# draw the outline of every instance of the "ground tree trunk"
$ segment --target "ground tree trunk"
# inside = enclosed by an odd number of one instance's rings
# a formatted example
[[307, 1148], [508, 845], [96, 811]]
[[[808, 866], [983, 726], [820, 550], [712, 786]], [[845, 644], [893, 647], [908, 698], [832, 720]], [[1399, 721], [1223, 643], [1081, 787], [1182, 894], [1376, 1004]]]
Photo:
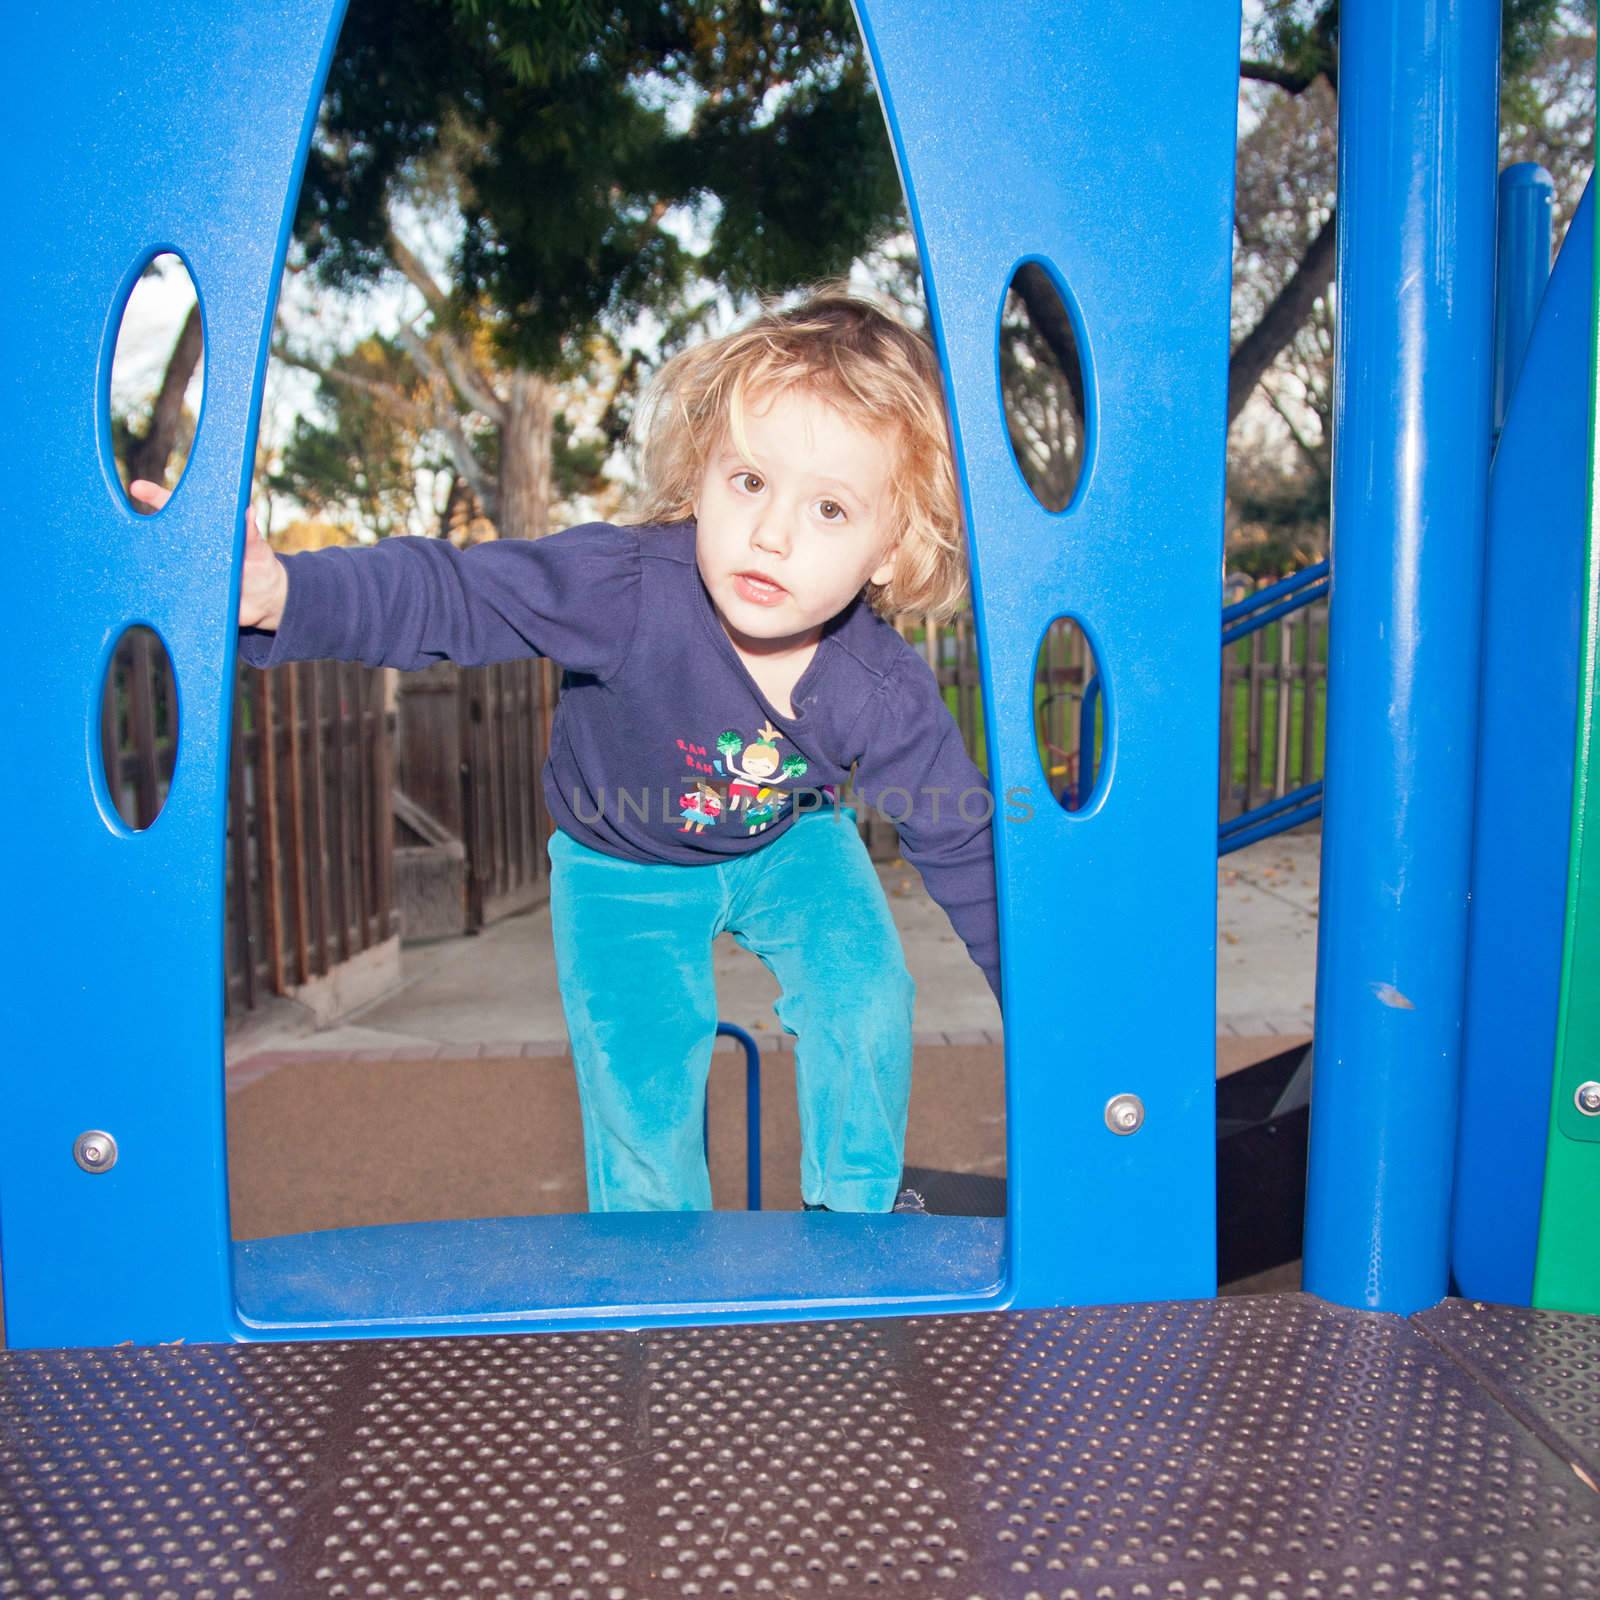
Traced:
[[508, 373], [505, 383], [505, 415], [500, 430], [498, 530], [502, 538], [539, 538], [549, 531], [552, 444], [555, 390], [549, 379], [533, 372], [518, 370]]
[[130, 481], [140, 478], [163, 484], [167, 465], [175, 447], [182, 418], [184, 396], [202, 353], [203, 341], [201, 314], [198, 302], [189, 311], [166, 369], [152, 411], [150, 423], [144, 435], [129, 434], [126, 451], [126, 465]]

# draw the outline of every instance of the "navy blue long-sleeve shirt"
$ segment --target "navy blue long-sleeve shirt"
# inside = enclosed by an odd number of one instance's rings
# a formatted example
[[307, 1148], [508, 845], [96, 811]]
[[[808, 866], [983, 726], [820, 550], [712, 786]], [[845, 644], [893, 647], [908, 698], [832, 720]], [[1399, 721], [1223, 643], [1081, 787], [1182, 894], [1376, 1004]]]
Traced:
[[931, 671], [917, 653], [861, 600], [829, 622], [784, 714], [763, 695], [722, 628], [696, 568], [692, 521], [658, 526], [583, 525], [537, 541], [491, 541], [460, 551], [445, 541], [404, 538], [357, 550], [335, 549], [287, 556], [288, 596], [278, 631], [241, 630], [240, 654], [255, 666], [330, 657], [413, 670], [447, 659], [468, 667], [541, 654], [561, 663], [565, 673], [542, 782], [552, 814], [565, 833], [602, 853], [642, 862], [700, 865], [760, 847], [848, 786], [897, 825], [901, 847], [999, 995], [998, 938], [989, 788], [967, 754]]

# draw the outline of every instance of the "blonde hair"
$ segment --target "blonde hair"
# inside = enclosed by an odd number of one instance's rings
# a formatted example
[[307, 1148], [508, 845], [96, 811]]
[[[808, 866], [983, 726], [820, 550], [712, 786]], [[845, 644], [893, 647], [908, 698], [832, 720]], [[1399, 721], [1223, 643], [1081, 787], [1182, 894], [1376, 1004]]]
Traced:
[[889, 583], [867, 585], [867, 602], [882, 616], [918, 613], [944, 618], [956, 610], [966, 590], [966, 557], [958, 493], [937, 359], [929, 342], [881, 307], [839, 285], [823, 283], [786, 311], [769, 304], [750, 326], [683, 351], [662, 366], [633, 425], [644, 485], [638, 515], [643, 523], [690, 518], [706, 459], [728, 434], [740, 439], [749, 402], [783, 389], [799, 386], [892, 444], [895, 460], [890, 479], [891, 521], [899, 542]]

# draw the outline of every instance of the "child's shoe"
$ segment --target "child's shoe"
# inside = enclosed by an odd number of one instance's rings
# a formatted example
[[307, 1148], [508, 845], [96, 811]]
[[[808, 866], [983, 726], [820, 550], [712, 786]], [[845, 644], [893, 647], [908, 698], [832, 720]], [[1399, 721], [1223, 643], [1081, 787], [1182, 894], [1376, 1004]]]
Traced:
[[891, 1213], [929, 1215], [922, 1193], [908, 1187], [900, 1191], [891, 1209]]

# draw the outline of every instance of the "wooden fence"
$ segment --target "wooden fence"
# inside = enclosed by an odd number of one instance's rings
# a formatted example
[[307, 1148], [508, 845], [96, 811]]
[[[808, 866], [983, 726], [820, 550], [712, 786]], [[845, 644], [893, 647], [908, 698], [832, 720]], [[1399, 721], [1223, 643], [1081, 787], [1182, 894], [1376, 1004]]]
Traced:
[[[287, 993], [394, 936], [391, 713], [384, 704], [384, 674], [348, 664], [324, 662], [261, 671], [241, 666], [236, 680], [226, 843], [225, 1007], [230, 1015], [252, 1009], [269, 993]], [[146, 828], [160, 811], [172, 779], [180, 731], [171, 663], [153, 633], [134, 628], [119, 642], [102, 708], [102, 753], [108, 788], [120, 814], [131, 827]]]
[[468, 859], [466, 925], [473, 929], [537, 901], [545, 892], [545, 845], [551, 827], [540, 781], [557, 695], [558, 672], [548, 660], [521, 660], [488, 667], [462, 669], [446, 664], [404, 676], [397, 756], [398, 783], [405, 796], [463, 845]]
[[[1321, 777], [1326, 703], [1327, 603], [1326, 599], [1289, 614], [1224, 649], [1220, 687], [1219, 818], [1226, 819]], [[1096, 765], [1083, 759], [1080, 713], [1084, 694], [1097, 669], [1087, 639], [1077, 625], [1060, 618], [1048, 631], [1039, 654], [1035, 685], [1036, 728], [1044, 777], [1058, 796], [1070, 791], [1076, 800]], [[922, 652], [935, 673], [970, 753], [981, 768], [987, 764], [976, 640], [970, 618], [959, 617], [944, 625], [901, 622], [900, 633]], [[866, 834], [875, 854], [894, 851], [893, 829], [876, 822]], [[1096, 741], [1103, 735], [1103, 704]]]
[[147, 828], [164, 804], [173, 775], [177, 748], [177, 696], [171, 663], [155, 634], [146, 627], [133, 627], [123, 635], [113, 655], [106, 691], [102, 696], [102, 761], [107, 790], [121, 818], [133, 829]]
[[[266, 994], [289, 992], [395, 935], [394, 788], [466, 848], [465, 926], [476, 927], [538, 900], [546, 892], [545, 845], [551, 826], [539, 781], [558, 695], [558, 673], [549, 661], [521, 661], [470, 671], [444, 665], [404, 677], [398, 715], [388, 687], [392, 675], [350, 664], [308, 663], [264, 673], [241, 667], [237, 681], [227, 835], [226, 1002], [230, 1013], [252, 1010]], [[1321, 777], [1326, 698], [1327, 605], [1324, 601], [1285, 617], [1225, 649], [1222, 666], [1218, 813], [1224, 819]], [[174, 770], [177, 701], [169, 662], [154, 635], [136, 628], [117, 647], [101, 733], [108, 788], [130, 826], [146, 827], [161, 808]], [[1096, 668], [1085, 637], [1074, 624], [1053, 624], [1039, 653], [1035, 708], [1043, 774], [1056, 794], [1078, 787], [1087, 770], [1080, 747], [1080, 707]], [[986, 765], [980, 674], [972, 619], [961, 616], [946, 624], [901, 624], [901, 633], [929, 660], [975, 762]], [[869, 815], [861, 827], [874, 856], [891, 858], [899, 848], [893, 825]]]
[[[390, 674], [347, 663], [303, 663], [262, 672], [241, 666], [236, 682], [226, 841], [226, 1006], [230, 1015], [255, 1008], [266, 994], [286, 994], [396, 935], [394, 782], [466, 846], [465, 926], [475, 927], [535, 901], [545, 892], [544, 849], [550, 826], [539, 781], [556, 697], [556, 673], [549, 662], [523, 661], [469, 671], [446, 666], [406, 677], [402, 716], [388, 700]], [[170, 663], [154, 634], [135, 628], [118, 645], [102, 710], [102, 752], [108, 788], [120, 814], [134, 828], [148, 827], [167, 798], [178, 748], [177, 701]]]
[[1322, 778], [1327, 691], [1328, 605], [1324, 599], [1289, 614], [1225, 648], [1223, 660], [1219, 763], [1219, 814], [1224, 820]]
[[395, 936], [391, 754], [392, 715], [385, 703], [385, 674], [349, 663], [319, 662], [290, 665], [265, 672], [246, 667], [237, 674], [229, 784], [227, 1001], [229, 1010], [254, 1008], [265, 993], [285, 994]]

